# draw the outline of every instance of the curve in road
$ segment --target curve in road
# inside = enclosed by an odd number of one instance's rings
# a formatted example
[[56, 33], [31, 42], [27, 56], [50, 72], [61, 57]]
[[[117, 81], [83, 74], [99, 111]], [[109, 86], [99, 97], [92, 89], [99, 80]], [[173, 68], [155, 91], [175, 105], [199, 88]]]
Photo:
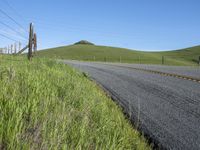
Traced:
[[136, 70], [121, 66], [116, 66], [107, 64], [79, 62], [75, 61], [66, 61], [64, 62], [82, 71], [87, 73], [107, 90], [117, 101], [117, 103], [121, 105], [134, 123], [138, 126], [140, 130], [160, 144], [163, 149], [186, 150], [200, 150], [200, 85], [199, 83], [168, 76], [162, 76], [158, 74], [154, 74], [140, 70]]

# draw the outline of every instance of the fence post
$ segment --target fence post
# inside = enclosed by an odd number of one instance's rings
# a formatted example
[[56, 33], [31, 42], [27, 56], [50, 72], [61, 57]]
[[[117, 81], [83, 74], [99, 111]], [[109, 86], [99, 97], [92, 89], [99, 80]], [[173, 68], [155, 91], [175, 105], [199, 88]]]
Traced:
[[11, 44], [11, 55], [13, 52], [13, 44]]
[[33, 40], [33, 25], [31, 22], [29, 32], [29, 42], [28, 47], [29, 45], [28, 49], [29, 47], [28, 52], [28, 60], [31, 60], [32, 56]]
[[162, 56], [162, 65], [164, 65], [164, 56]]
[[200, 55], [199, 57], [199, 66], [200, 64]]
[[105, 57], [104, 56], [104, 61], [107, 62], [107, 58]]
[[96, 61], [96, 57], [94, 55], [93, 60]]
[[8, 50], [8, 55], [10, 53], [9, 50], [10, 52], [9, 44], [7, 48]]
[[37, 36], [35, 32], [33, 35], [34, 42], [33, 40], [34, 53], [34, 55], [36, 55], [37, 47]]
[[139, 63], [140, 65], [141, 63], [141, 56], [138, 57]]
[[19, 45], [18, 50], [19, 52], [21, 49], [21, 43], [20, 41], [18, 47]]
[[14, 44], [14, 54], [18, 53], [17, 52], [17, 46], [15, 42]]
[[121, 55], [119, 59], [120, 63], [122, 62]]

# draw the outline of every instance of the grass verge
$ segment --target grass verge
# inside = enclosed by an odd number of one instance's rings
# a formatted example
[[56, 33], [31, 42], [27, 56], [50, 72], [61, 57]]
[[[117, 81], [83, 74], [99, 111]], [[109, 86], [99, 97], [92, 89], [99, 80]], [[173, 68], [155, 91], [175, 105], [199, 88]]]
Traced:
[[18, 57], [12, 57], [0, 56], [0, 149], [84, 149], [150, 149], [144, 138], [140, 136], [138, 132], [132, 128], [130, 124], [125, 118], [120, 108], [111, 100], [104, 95], [102, 91], [97, 88], [95, 84], [90, 81], [81, 74], [70, 67], [51, 60], [35, 59], [31, 62], [26, 61], [24, 58]]

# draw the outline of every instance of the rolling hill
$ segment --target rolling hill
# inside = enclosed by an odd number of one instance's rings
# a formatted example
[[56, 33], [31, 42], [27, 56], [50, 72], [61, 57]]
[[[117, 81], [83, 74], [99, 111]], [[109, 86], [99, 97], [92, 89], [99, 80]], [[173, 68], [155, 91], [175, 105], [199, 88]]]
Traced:
[[54, 48], [38, 51], [38, 56], [45, 57], [64, 59], [82, 60], [87, 61], [96, 61], [117, 62], [133, 63], [150, 64], [155, 64], [176, 65], [197, 65], [200, 54], [200, 46], [193, 47], [179, 50], [160, 52], [149, 52], [139, 51], [121, 48], [112, 47], [100, 46], [85, 44], [74, 44], [76, 45], [72, 45]]

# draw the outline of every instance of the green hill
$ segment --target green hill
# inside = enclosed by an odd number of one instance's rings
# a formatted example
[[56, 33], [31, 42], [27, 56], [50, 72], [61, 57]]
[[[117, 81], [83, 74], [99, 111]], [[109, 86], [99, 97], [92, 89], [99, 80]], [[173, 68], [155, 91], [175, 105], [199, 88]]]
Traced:
[[83, 41], [80, 41], [74, 44], [75, 45], [85, 44], [86, 45], [94, 45], [94, 44], [86, 40], [81, 40]]
[[66, 59], [80, 60], [89, 61], [96, 61], [117, 62], [135, 63], [150, 64], [160, 64], [164, 63], [166, 65], [197, 65], [198, 63], [198, 59], [200, 55], [200, 46], [179, 50], [160, 52], [150, 52], [138, 51], [121, 48], [109, 47], [103, 46], [99, 46], [83, 44], [75, 44], [77, 45], [72, 45], [43, 50], [38, 52], [38, 56], [55, 58]]

